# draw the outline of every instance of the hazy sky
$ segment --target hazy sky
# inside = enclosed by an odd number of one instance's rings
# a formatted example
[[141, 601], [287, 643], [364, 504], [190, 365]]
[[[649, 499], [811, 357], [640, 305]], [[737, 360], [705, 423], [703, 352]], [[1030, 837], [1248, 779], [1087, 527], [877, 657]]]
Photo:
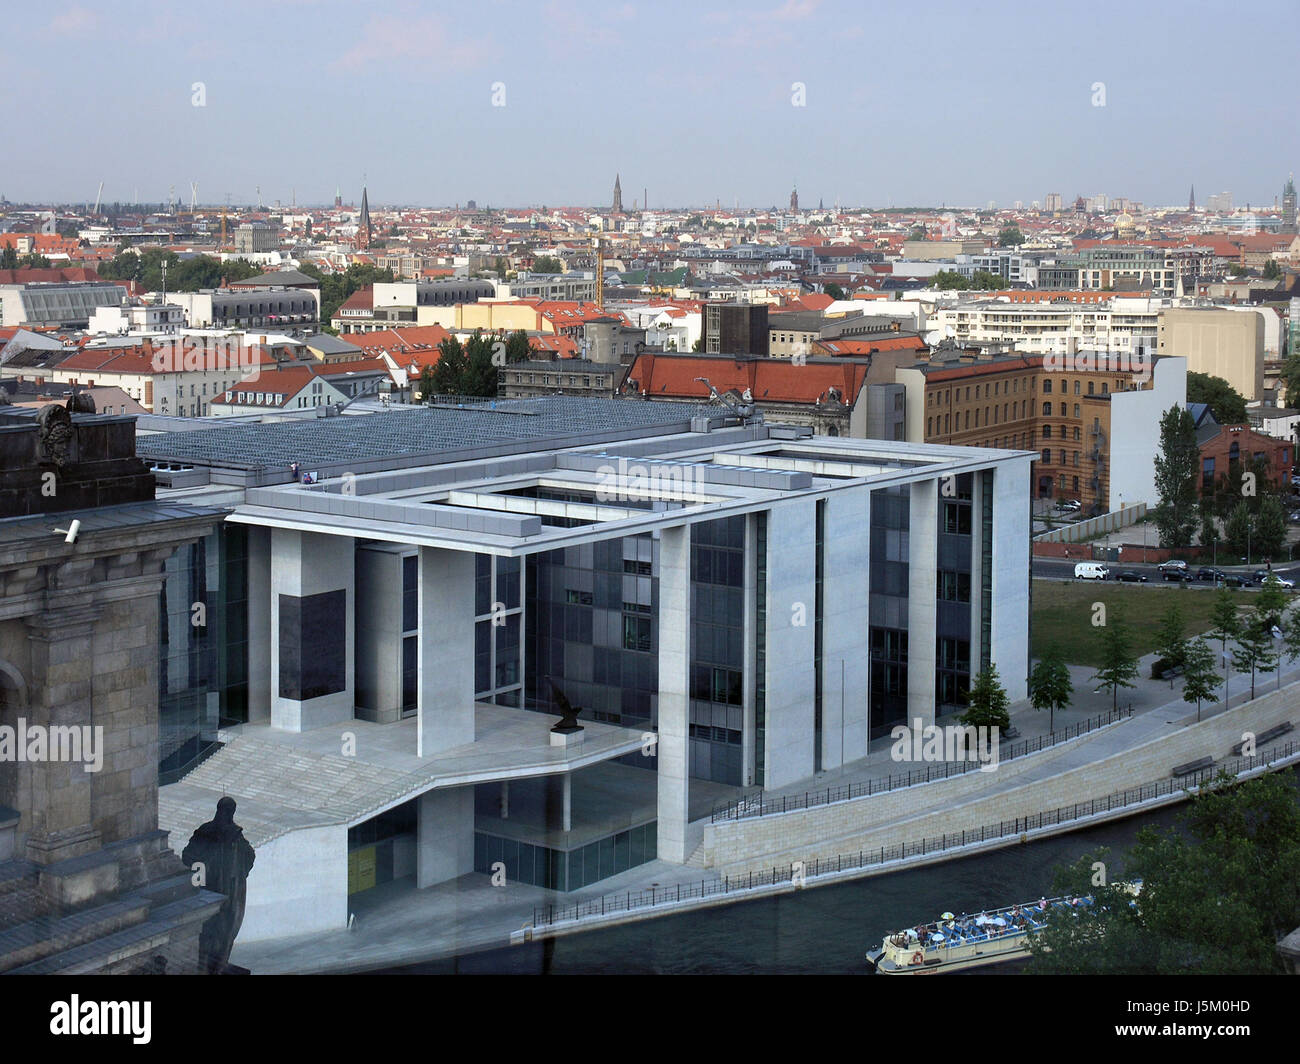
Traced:
[[607, 204], [617, 170], [628, 209], [649, 187], [649, 205], [784, 205], [796, 180], [802, 205], [975, 204], [1041, 200], [1046, 193], [1124, 195], [1150, 204], [1185, 203], [1192, 182], [1201, 205], [1212, 192], [1230, 190], [1236, 203], [1272, 204], [1289, 170], [1300, 168], [1300, 111], [1296, 80], [1300, 0], [1254, 2], [945, 2], [872, 4], [823, 0], [617, 2], [480, 0], [450, 4], [284, 0], [195, 5], [159, 0], [51, 3], [7, 3], [0, 45], [0, 98], [5, 116], [0, 191], [11, 200], [92, 201], [102, 179], [105, 201], [165, 201], [171, 184], [184, 202], [197, 180], [200, 202], [263, 201], [332, 202], [336, 184], [354, 202], [365, 177], [373, 203]]

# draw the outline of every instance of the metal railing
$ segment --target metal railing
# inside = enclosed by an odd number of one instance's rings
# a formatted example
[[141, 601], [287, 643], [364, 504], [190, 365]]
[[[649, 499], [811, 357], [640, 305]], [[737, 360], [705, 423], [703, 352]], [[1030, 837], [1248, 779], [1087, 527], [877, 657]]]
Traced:
[[[982, 766], [982, 762], [971, 760], [937, 764], [880, 779], [873, 779], [860, 783], [841, 784], [799, 794], [765, 798], [761, 790], [731, 801], [715, 805], [711, 813], [710, 822], [745, 819], [810, 808], [960, 776]], [[999, 750], [999, 763], [1043, 750], [1132, 716], [1132, 704], [1068, 726], [1063, 730], [1012, 744]]]
[[621, 892], [565, 906], [547, 905], [534, 907], [531, 928], [549, 927], [560, 923], [715, 897], [872, 867], [917, 856], [925, 856], [981, 842], [1007, 838], [1139, 804], [1194, 788], [1225, 771], [1234, 775], [1300, 755], [1300, 740], [1293, 740], [1267, 753], [1232, 758], [1184, 777], [1161, 780], [1099, 798], [971, 829], [924, 838], [920, 841], [821, 858], [784, 867], [778, 866], [714, 880]]

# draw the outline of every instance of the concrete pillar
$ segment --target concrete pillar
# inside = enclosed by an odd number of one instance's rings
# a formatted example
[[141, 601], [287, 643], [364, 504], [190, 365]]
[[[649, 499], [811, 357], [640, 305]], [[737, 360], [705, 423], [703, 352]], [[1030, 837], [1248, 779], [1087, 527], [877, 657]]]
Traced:
[[[766, 787], [772, 790], [812, 776], [814, 772], [814, 721], [816, 568], [815, 549], [816, 502], [812, 499], [797, 499], [775, 504], [768, 515], [769, 569], [767, 674]], [[858, 564], [867, 565], [865, 557]]]
[[937, 625], [936, 608], [936, 576], [939, 516], [939, 482], [931, 479], [911, 483], [909, 493], [909, 555], [908, 620], [908, 701], [907, 726], [919, 717], [923, 725], [935, 723], [935, 681]]
[[689, 689], [690, 609], [690, 527], [683, 526], [663, 530], [660, 543], [659, 605], [658, 627], [659, 649], [657, 762], [658, 766], [658, 858], [682, 864], [686, 859], [686, 840], [689, 811]]
[[475, 735], [474, 704], [474, 585], [475, 569], [474, 554], [421, 546], [419, 554], [419, 580], [418, 603], [419, 618], [417, 754], [422, 757], [474, 742]]
[[755, 614], [757, 598], [756, 581], [757, 564], [756, 547], [756, 514], [746, 514], [744, 539], [746, 565], [744, 587], [743, 667], [742, 694], [743, 709], [742, 726], [742, 767], [741, 778], [743, 786], [752, 786], [755, 778], [756, 756]]
[[999, 464], [994, 471], [993, 486], [991, 659], [998, 669], [1000, 681], [1012, 702], [1027, 698], [1029, 613], [1030, 519], [1030, 471], [1029, 459], [1013, 464]]
[[832, 494], [826, 501], [823, 649], [823, 766], [828, 770], [866, 756], [869, 661], [869, 559], [870, 491], [856, 489]]
[[509, 781], [504, 779], [501, 783], [500, 800], [500, 816], [503, 821], [509, 818]]
[[563, 796], [562, 817], [562, 830], [568, 832], [572, 830], [572, 772], [564, 772], [562, 776], [562, 792]]
[[425, 793], [418, 798], [416, 886], [422, 888], [472, 872], [474, 865], [474, 791], [472, 785], [453, 788], [437, 789]]
[[[275, 528], [271, 533], [271, 724], [289, 731], [305, 731], [353, 719], [355, 672], [355, 583], [354, 542], [351, 538]], [[343, 660], [320, 654], [314, 642], [337, 626], [343, 626]], [[294, 696], [295, 675], [300, 669], [303, 684], [298, 696]], [[300, 627], [292, 628], [293, 611], [299, 614]]]

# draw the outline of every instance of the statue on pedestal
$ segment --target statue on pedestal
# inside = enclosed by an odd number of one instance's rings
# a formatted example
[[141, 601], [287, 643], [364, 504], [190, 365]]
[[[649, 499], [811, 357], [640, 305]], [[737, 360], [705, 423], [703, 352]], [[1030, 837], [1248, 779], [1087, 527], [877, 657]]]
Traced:
[[225, 895], [226, 899], [219, 911], [204, 923], [200, 933], [200, 963], [209, 974], [226, 974], [229, 969], [229, 957], [244, 916], [246, 900], [246, 880], [255, 860], [255, 851], [244, 837], [242, 829], [234, 822], [235, 800], [227, 796], [218, 800], [215, 818], [195, 830], [181, 857], [182, 861], [192, 869], [201, 862], [204, 888]]

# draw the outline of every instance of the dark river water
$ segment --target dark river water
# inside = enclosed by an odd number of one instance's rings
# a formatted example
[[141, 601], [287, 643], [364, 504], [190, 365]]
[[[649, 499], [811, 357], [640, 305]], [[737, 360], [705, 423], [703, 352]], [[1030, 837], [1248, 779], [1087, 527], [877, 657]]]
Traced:
[[[1172, 827], [1184, 805], [1147, 815], [934, 866], [783, 895], [420, 964], [384, 969], [393, 973], [632, 974], [865, 974], [864, 954], [887, 933], [933, 919], [943, 911], [968, 912], [1033, 900], [1051, 892], [1054, 869], [1102, 846], [1111, 849], [1110, 878], [1122, 873], [1122, 856], [1143, 826]], [[1012, 964], [983, 969], [983, 974], [1014, 974], [1021, 965]], [[1300, 772], [1291, 772], [1292, 782], [1300, 786]]]

